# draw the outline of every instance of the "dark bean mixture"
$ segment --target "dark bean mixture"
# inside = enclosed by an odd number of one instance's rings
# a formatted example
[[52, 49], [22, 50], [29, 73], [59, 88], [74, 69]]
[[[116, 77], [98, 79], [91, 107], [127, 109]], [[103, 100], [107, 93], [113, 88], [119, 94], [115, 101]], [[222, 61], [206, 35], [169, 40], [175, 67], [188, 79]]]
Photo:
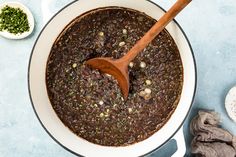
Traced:
[[183, 69], [181, 59], [176, 44], [170, 35], [166, 30], [162, 31], [154, 41], [129, 65], [130, 84], [130, 93], [127, 101], [124, 101], [119, 87], [116, 80], [111, 76], [92, 69], [85, 65], [85, 61], [92, 58], [101, 56], [119, 58], [125, 54], [153, 25], [156, 21], [143, 13], [133, 10], [122, 8], [113, 7], [111, 8], [104, 8], [91, 11], [77, 18], [68, 25], [56, 40], [51, 50], [50, 56], [48, 60], [46, 78], [48, 93], [52, 106], [59, 117], [65, 125], [77, 135], [95, 144], [110, 146], [123, 146], [133, 144], [149, 137], [161, 128], [167, 121], [174, 111], [179, 101], [182, 89], [183, 79]]

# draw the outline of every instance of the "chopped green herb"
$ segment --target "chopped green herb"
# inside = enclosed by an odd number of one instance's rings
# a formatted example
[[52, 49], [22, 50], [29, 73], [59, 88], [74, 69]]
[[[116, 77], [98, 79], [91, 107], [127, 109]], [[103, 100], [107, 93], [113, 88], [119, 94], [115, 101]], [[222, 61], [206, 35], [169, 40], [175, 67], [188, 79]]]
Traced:
[[30, 28], [28, 20], [26, 13], [25, 13], [19, 8], [15, 8], [7, 6], [3, 7], [0, 14], [0, 31], [4, 31], [5, 30], [9, 32], [9, 33], [16, 34], [20, 34], [30, 30]]

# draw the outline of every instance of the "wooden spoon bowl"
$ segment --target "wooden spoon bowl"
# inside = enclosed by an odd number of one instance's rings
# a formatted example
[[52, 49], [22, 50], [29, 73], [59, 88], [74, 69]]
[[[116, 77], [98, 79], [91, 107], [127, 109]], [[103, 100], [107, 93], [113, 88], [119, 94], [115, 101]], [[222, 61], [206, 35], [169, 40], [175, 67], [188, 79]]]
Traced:
[[123, 94], [124, 98], [127, 99], [129, 91], [129, 83], [128, 66], [122, 62], [124, 61], [122, 60], [113, 60], [112, 58], [104, 57], [99, 57], [101, 58], [96, 58], [88, 60], [86, 63], [87, 64], [91, 66], [91, 67], [95, 69], [99, 69], [101, 72], [109, 74], [116, 78]]

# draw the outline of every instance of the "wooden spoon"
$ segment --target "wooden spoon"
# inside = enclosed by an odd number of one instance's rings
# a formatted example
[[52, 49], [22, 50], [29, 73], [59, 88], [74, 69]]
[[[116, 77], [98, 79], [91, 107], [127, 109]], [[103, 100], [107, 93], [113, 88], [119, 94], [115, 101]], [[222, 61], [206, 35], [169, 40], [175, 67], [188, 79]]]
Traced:
[[191, 2], [191, 0], [178, 0], [170, 9], [170, 10], [163, 15], [147, 33], [138, 41], [126, 55], [121, 58], [116, 60], [111, 58], [104, 57], [96, 58], [91, 59], [86, 62], [86, 64], [91, 66], [91, 67], [99, 70], [102, 72], [107, 73], [113, 76], [117, 79], [118, 82], [124, 97], [126, 99], [128, 98], [129, 88], [129, 83], [128, 66], [131, 61], [159, 34], [167, 25], [170, 21], [172, 21], [177, 14]]

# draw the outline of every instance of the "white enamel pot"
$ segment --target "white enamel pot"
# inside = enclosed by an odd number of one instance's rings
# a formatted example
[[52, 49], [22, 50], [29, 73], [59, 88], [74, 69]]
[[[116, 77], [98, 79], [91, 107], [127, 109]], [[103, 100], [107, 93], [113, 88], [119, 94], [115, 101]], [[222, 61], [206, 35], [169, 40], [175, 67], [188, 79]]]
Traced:
[[40, 34], [33, 48], [30, 60], [28, 74], [29, 92], [34, 110], [39, 120], [43, 127], [47, 132], [55, 141], [68, 150], [73, 153], [80, 156], [96, 157], [130, 157], [143, 156], [159, 148], [169, 140], [175, 138], [178, 145], [178, 150], [173, 156], [179, 157], [184, 155], [185, 151], [185, 145], [182, 128], [182, 125], [191, 107], [195, 92], [196, 86], [196, 68], [193, 53], [189, 41], [181, 28], [176, 21], [172, 21], [166, 28], [174, 39], [179, 49], [184, 69], [184, 80], [181, 98], [175, 111], [166, 124], [158, 131], [146, 140], [129, 146], [121, 147], [107, 147], [94, 144], [87, 141], [75, 135], [66, 127], [64, 125], [57, 116], [50, 103], [47, 93], [45, 80], [46, 64], [52, 45], [57, 37], [65, 27], [68, 24], [76, 17], [90, 10], [102, 7], [113, 6], [117, 6], [131, 8], [145, 13], [153, 18], [158, 19], [163, 15], [165, 11], [157, 5], [150, 1], [144, 0], [134, 1], [136, 0], [79, 0], [71, 3], [61, 10], [49, 21]]

